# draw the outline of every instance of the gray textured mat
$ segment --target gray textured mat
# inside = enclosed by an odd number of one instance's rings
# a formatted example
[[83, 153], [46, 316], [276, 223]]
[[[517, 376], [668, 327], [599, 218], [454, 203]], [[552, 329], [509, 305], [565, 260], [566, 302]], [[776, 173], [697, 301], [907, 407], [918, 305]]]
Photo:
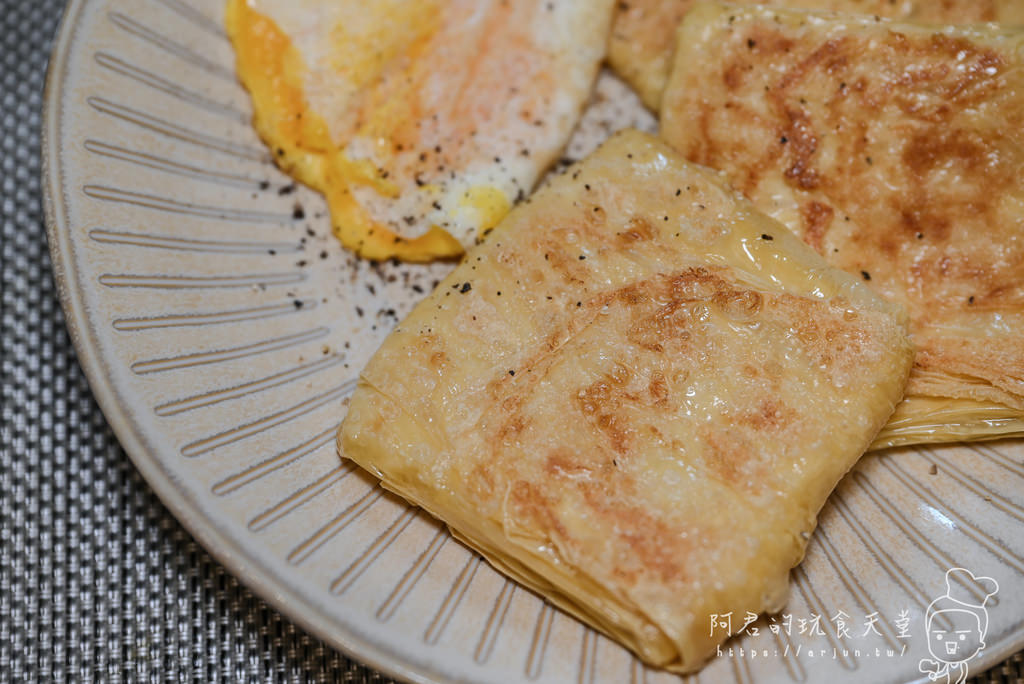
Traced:
[[[378, 682], [391, 681], [321, 645], [255, 597], [204, 552], [168, 513], [129, 462], [96, 405], [70, 345], [56, 297], [41, 218], [39, 132], [43, 82], [50, 45], [64, 3], [60, 0], [0, 0], [2, 31], [0, 110], [0, 429], [0, 681], [161, 681], [318, 681]], [[1018, 654], [974, 682], [1024, 682], [1024, 654]]]

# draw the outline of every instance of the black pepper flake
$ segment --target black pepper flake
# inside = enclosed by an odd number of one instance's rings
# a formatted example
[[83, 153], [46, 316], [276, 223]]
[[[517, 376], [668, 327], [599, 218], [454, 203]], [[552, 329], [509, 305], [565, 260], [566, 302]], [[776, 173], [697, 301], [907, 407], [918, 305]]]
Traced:
[[269, 189], [270, 185], [271, 185], [269, 181], [265, 180], [264, 180], [259, 183], [259, 187], [261, 190], [265, 190]]
[[762, 234], [760, 239], [767, 241], [771, 241], [774, 239], [772, 235], [766, 234]]
[[584, 186], [585, 190], [590, 191], [591, 189], [590, 185], [588, 184], [584, 184]]
[[304, 305], [304, 301], [297, 299], [296, 299], [292, 301], [295, 308], [296, 309], [302, 309]]
[[276, 253], [277, 253], [275, 249], [268, 249], [267, 251], [269, 255], [276, 255]]
[[464, 282], [459, 290], [459, 292], [464, 294], [465, 293], [469, 292], [472, 288], [471, 283], [467, 282]]
[[293, 183], [281, 187], [278, 191], [279, 196], [284, 196], [288, 195], [292, 193], [296, 190], [296, 185]]
[[921, 238], [922, 240], [924, 236], [923, 233], [919, 232], [916, 234], [916, 238], [920, 240]]
[[577, 307], [581, 307], [582, 303], [581, 301], [577, 301], [576, 305]]
[[509, 370], [508, 372], [510, 376], [515, 376], [515, 371], [513, 370]]
[[319, 258], [323, 260], [328, 258], [328, 253], [325, 249], [319, 253]]
[[295, 205], [293, 209], [292, 215], [293, 219], [300, 220], [305, 218], [305, 211], [301, 205]]
[[682, 190], [677, 188], [676, 193], [675, 191], [675, 196], [680, 196], [682, 192]]
[[788, 137], [786, 136], [781, 136], [780, 139], [780, 144], [787, 144], [788, 142]]
[[301, 267], [305, 267], [307, 265], [307, 261], [303, 259], [296, 262], [296, 265], [301, 268]]
[[359, 317], [363, 317], [364, 316], [364, 312], [362, 308], [356, 305], [355, 310], [356, 312]]
[[973, 295], [968, 297], [968, 303], [969, 305], [973, 305], [975, 301], [975, 297]]
[[756, 45], [756, 41], [752, 39], [748, 39], [747, 41], [747, 45], [749, 49], [753, 49]]
[[579, 255], [578, 259], [581, 261], [586, 259], [586, 256], [581, 254], [582, 255]]
[[871, 279], [870, 273], [862, 269], [861, 274], [862, 276], [865, 281], [870, 281]]
[[315, 237], [316, 235], [315, 231], [312, 228], [308, 227], [306, 229], [306, 234], [310, 237]]

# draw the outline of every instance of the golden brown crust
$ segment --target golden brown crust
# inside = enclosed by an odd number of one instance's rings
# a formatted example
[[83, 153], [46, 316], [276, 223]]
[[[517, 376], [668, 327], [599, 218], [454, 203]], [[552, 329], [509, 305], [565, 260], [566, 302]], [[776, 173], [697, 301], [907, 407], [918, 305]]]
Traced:
[[900, 398], [911, 354], [902, 313], [846, 274], [831, 268], [783, 227], [760, 214], [709, 171], [685, 164], [662, 143], [635, 131], [616, 136], [509, 216], [391, 335], [365, 370], [339, 437], [344, 454], [381, 476], [385, 485], [438, 515], [501, 570], [511, 573], [631, 648], [649, 662], [681, 671], [697, 668], [725, 635], [707, 630], [711, 612], [778, 610], [786, 594], [788, 570], [799, 561], [816, 513], [838, 480], [864, 450]]
[[[696, 0], [626, 0], [617, 4], [609, 46], [609, 62], [619, 75], [637, 90], [647, 107], [658, 109], [664, 88], [668, 80], [676, 45], [676, 29]], [[742, 5], [755, 4], [777, 7], [803, 8], [858, 13], [887, 18], [942, 24], [965, 24], [983, 22], [1024, 23], [1024, 3], [1020, 0], [919, 0], [894, 2], [890, 0], [732, 0], [732, 4]]]
[[1024, 410], [1024, 242], [1020, 229], [1024, 208], [1024, 82], [1020, 57], [1024, 34], [992, 28], [946, 29], [782, 10], [750, 10], [702, 5], [686, 21], [675, 73], [665, 97], [661, 134], [691, 160], [724, 170], [736, 186], [764, 210], [788, 224], [832, 264], [861, 277], [876, 291], [907, 306], [918, 353], [908, 392], [915, 395], [972, 399]]

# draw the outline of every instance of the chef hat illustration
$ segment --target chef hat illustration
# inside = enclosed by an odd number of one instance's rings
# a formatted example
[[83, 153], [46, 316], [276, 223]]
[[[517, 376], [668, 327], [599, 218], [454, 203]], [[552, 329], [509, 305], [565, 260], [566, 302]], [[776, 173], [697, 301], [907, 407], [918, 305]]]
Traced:
[[[992, 596], [998, 592], [998, 583], [991, 577], [977, 577], [965, 568], [952, 568], [946, 572], [946, 593], [932, 601], [926, 611], [926, 629], [930, 632], [933, 618], [937, 613], [948, 610], [968, 611], [978, 617], [982, 643], [988, 630], [988, 615], [985, 605]], [[968, 590], [969, 585], [975, 587], [983, 597], [979, 601], [978, 596]]]

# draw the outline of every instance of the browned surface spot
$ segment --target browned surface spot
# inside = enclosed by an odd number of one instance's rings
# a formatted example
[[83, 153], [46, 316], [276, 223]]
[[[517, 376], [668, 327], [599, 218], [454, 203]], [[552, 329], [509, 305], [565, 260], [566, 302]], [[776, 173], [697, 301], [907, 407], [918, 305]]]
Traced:
[[644, 217], [638, 216], [630, 219], [627, 223], [623, 231], [619, 235], [625, 244], [650, 240], [654, 237], [654, 231], [649, 220]]
[[[670, 349], [675, 353], [682, 353], [687, 349], [692, 338], [691, 326], [693, 313], [687, 305], [706, 300], [724, 303], [728, 306], [747, 311], [754, 310], [759, 306], [759, 295], [754, 292], [736, 290], [728, 283], [705, 268], [692, 268], [671, 276], [659, 278], [656, 288], [651, 288], [649, 283], [642, 283], [624, 288], [615, 293], [614, 298], [642, 311], [633, 320], [626, 334], [630, 342], [647, 351], [664, 352]], [[649, 301], [657, 303], [652, 306], [642, 306]]]
[[631, 502], [628, 496], [614, 497], [607, 496], [608, 490], [606, 483], [588, 483], [581, 487], [584, 500], [605, 523], [620, 530], [620, 536], [631, 552], [630, 557], [621, 559], [613, 571], [622, 579], [632, 582], [642, 573], [656, 576], [661, 582], [682, 584], [688, 579], [686, 567], [695, 546], [686, 532], [670, 523], [664, 518], [653, 515], [642, 506]]
[[625, 453], [628, 448], [628, 427], [620, 413], [625, 398], [621, 390], [604, 381], [599, 381], [582, 389], [577, 396], [577, 401], [579, 408], [589, 422], [597, 426], [607, 438], [610, 448], [619, 453]]
[[669, 395], [669, 387], [664, 377], [660, 372], [656, 372], [652, 377], [648, 385], [648, 393], [655, 404], [663, 406], [668, 403]]
[[801, 212], [805, 227], [804, 240], [820, 253], [824, 252], [823, 244], [826, 231], [834, 216], [834, 210], [826, 204], [816, 201], [811, 201], [802, 205]]
[[759, 431], [770, 431], [784, 428], [797, 418], [796, 411], [786, 406], [781, 400], [774, 398], [764, 398], [755, 410], [744, 412], [736, 417], [741, 423]]
[[756, 446], [749, 443], [745, 436], [737, 432], [728, 432], [707, 428], [701, 428], [700, 435], [705, 446], [701, 456], [702, 462], [713, 477], [736, 488], [750, 489], [751, 479], [750, 468], [757, 465]]
[[578, 252], [572, 253], [568, 250], [566, 236], [570, 231], [566, 229], [561, 229], [553, 232], [551, 236], [541, 242], [538, 246], [539, 251], [544, 255], [545, 264], [564, 284], [571, 285], [584, 283], [588, 274], [586, 263], [580, 261]]
[[502, 426], [498, 434], [499, 438], [503, 440], [512, 440], [519, 436], [526, 426], [527, 420], [522, 414], [516, 413], [511, 416]]
[[758, 292], [751, 290], [730, 290], [722, 289], [714, 294], [711, 301], [731, 318], [740, 321], [750, 320], [757, 316], [761, 311], [763, 303], [763, 296]]
[[508, 503], [517, 518], [531, 522], [533, 528], [558, 536], [565, 541], [569, 541], [569, 536], [553, 508], [554, 503], [546, 493], [549, 489], [536, 483], [521, 480], [513, 483], [509, 492]]

